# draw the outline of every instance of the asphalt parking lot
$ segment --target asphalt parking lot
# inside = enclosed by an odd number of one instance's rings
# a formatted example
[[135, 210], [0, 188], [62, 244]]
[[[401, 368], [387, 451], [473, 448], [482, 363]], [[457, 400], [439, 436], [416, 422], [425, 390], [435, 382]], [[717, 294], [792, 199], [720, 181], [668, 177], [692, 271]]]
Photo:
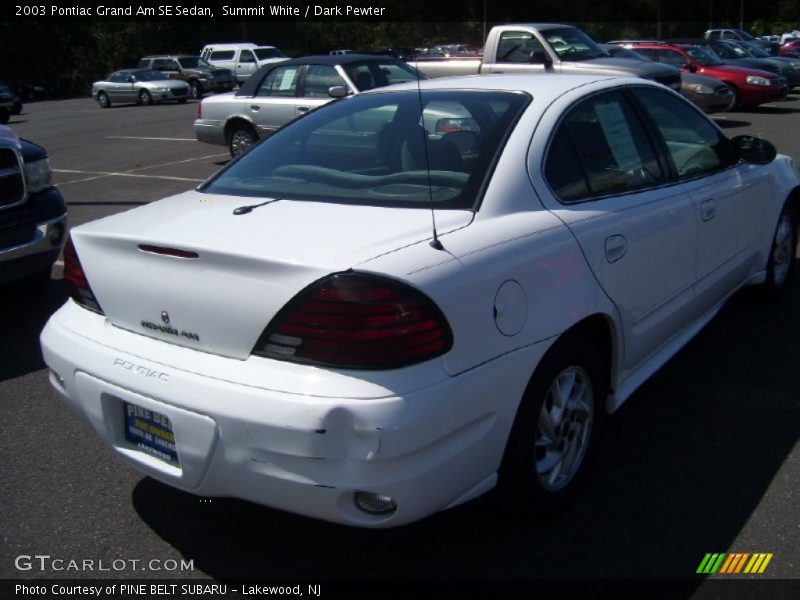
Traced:
[[[445, 578], [692, 578], [706, 552], [766, 552], [775, 554], [763, 578], [800, 578], [800, 379], [796, 376], [800, 349], [800, 284], [778, 304], [757, 305], [746, 295], [739, 295], [683, 350], [648, 381], [606, 425], [606, 434], [591, 481], [583, 496], [556, 521], [538, 521], [532, 506], [530, 523], [514, 521], [485, 498], [401, 529], [367, 532], [320, 522], [231, 499], [200, 499], [159, 484], [122, 463], [51, 393], [37, 338], [49, 315], [65, 301], [66, 293], [58, 266], [46, 293], [32, 297], [10, 290], [0, 301], [0, 405], [4, 411], [0, 431], [0, 578], [28, 578], [110, 576], [219, 578], [256, 577], [261, 579], [394, 577]], [[192, 188], [228, 161], [227, 149], [195, 142], [192, 128], [198, 104], [100, 109], [90, 98], [32, 103], [9, 123], [19, 134], [48, 148], [56, 182], [70, 206], [72, 226]], [[755, 110], [722, 114], [717, 120], [729, 135], [756, 134], [771, 140], [780, 151], [800, 160], [800, 95]], [[67, 559], [124, 559], [125, 569], [94, 573], [17, 568], [16, 556], [38, 554]], [[170, 571], [142, 567], [150, 560], [193, 560], [193, 569]]]

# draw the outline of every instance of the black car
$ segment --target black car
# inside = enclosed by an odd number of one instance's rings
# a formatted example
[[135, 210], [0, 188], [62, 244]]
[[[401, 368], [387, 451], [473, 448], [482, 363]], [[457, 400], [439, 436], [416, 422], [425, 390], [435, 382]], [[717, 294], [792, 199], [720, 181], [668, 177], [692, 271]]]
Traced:
[[52, 265], [57, 260], [66, 236], [67, 220], [67, 210], [65, 202], [58, 189], [51, 184], [51, 169], [47, 153], [44, 148], [28, 141], [20, 139], [10, 128], [0, 126], [0, 285], [15, 281], [23, 281], [42, 287], [49, 281]]

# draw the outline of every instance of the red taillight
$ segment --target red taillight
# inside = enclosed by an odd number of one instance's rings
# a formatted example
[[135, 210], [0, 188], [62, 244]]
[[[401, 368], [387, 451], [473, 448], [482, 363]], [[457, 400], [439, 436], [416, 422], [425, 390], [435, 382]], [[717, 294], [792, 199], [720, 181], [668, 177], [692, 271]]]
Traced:
[[68, 285], [70, 295], [75, 302], [87, 309], [100, 314], [104, 314], [89, 284], [71, 239], [69, 237], [64, 247], [64, 279]]
[[448, 351], [452, 345], [452, 333], [443, 315], [433, 302], [422, 293], [404, 284], [378, 276], [348, 273], [330, 276], [313, 284], [300, 293], [281, 310], [265, 330], [252, 352], [257, 355], [284, 360], [345, 368], [372, 369], [398, 368], [431, 359]]

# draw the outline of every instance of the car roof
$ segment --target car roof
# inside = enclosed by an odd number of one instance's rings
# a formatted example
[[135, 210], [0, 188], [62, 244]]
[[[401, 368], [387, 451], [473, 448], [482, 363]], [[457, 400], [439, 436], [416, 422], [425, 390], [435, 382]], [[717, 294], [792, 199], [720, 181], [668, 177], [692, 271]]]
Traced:
[[172, 58], [201, 58], [199, 54], [159, 54], [155, 55], [149, 55], [142, 58], [141, 60], [151, 59]]
[[385, 93], [394, 91], [413, 90], [433, 90], [496, 91], [525, 92], [531, 94], [539, 106], [546, 106], [569, 91], [585, 86], [606, 81], [624, 84], [637, 84], [661, 87], [660, 84], [642, 78], [605, 75], [573, 75], [549, 74], [499, 74], [488, 76], [473, 75], [469, 76], [438, 78], [398, 84], [383, 88], [378, 88], [364, 92], [363, 94]]

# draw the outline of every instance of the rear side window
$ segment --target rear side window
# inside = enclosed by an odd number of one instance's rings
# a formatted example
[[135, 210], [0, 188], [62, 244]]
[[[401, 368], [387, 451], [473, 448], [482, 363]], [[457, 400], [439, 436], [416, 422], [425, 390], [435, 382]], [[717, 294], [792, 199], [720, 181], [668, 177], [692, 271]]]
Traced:
[[292, 65], [290, 66], [276, 68], [269, 72], [262, 82], [257, 92], [257, 96], [266, 96], [293, 97], [297, 95], [297, 84], [301, 65]]
[[733, 162], [728, 141], [706, 118], [684, 102], [659, 89], [639, 88], [633, 91], [645, 110], [650, 116], [664, 139], [669, 153], [679, 177], [690, 177], [714, 171], [727, 166]]
[[655, 153], [639, 122], [633, 114], [628, 104], [619, 92], [610, 92], [587, 99], [571, 110], [559, 125], [552, 142], [545, 164], [545, 175], [553, 190], [563, 202], [575, 202], [591, 197], [632, 191], [660, 183], [666, 179]]
[[150, 60], [148, 59], [141, 59], [136, 66], [136, 68], [150, 68]]
[[209, 59], [212, 61], [231, 60], [234, 58], [234, 50], [228, 51], [215, 51], [211, 52]]

